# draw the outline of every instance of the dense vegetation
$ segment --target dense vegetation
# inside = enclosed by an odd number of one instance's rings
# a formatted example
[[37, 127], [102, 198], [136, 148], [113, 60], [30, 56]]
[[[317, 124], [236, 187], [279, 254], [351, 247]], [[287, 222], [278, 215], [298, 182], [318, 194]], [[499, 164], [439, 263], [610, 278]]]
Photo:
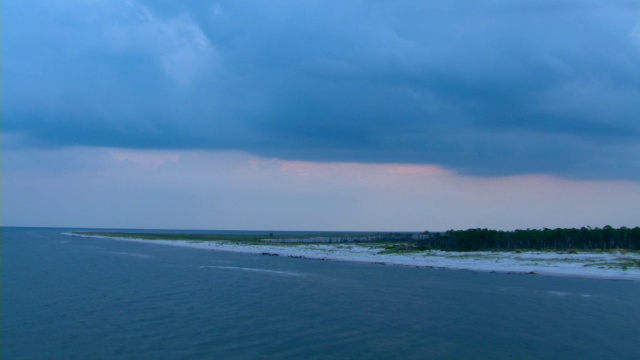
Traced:
[[623, 227], [615, 229], [610, 226], [606, 226], [602, 228], [559, 228], [555, 229], [502, 231], [485, 229], [451, 230], [444, 233], [434, 233], [426, 239], [414, 242], [409, 246], [419, 250], [435, 249], [457, 251], [504, 250], [600, 250], [617, 249], [640, 250], [640, 227], [629, 228]]

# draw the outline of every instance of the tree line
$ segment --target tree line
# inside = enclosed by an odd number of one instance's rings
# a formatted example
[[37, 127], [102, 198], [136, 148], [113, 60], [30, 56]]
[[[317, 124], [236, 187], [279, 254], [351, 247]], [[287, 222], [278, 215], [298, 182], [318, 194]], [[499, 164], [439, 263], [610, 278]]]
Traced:
[[443, 233], [430, 233], [428, 237], [414, 242], [413, 246], [421, 250], [433, 249], [459, 251], [506, 250], [568, 250], [573, 249], [577, 250], [616, 249], [640, 250], [640, 227], [629, 228], [625, 227], [615, 228], [607, 225], [602, 228], [583, 227], [579, 228], [534, 229], [507, 231], [484, 229], [450, 230]]

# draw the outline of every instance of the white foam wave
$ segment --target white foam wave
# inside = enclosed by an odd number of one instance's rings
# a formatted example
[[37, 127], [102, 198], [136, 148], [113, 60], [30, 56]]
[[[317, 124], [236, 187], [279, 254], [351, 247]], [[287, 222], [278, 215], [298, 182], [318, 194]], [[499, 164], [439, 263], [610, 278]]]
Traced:
[[305, 276], [306, 274], [294, 272], [291, 272], [275, 270], [256, 268], [241, 267], [231, 266], [222, 266], [204, 265], [199, 268], [212, 268], [219, 269], [234, 270], [243, 271], [256, 272], [274, 274], [278, 275], [295, 276]]

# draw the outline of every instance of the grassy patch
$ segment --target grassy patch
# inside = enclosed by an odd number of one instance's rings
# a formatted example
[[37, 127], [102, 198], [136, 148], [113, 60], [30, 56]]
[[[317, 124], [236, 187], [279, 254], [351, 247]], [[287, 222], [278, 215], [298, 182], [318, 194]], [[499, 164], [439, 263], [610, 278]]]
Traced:
[[595, 266], [599, 268], [608, 269], [620, 269], [626, 271], [630, 269], [640, 269], [640, 260], [631, 258], [619, 258], [618, 261], [610, 262], [597, 262], [583, 265], [586, 267], [591, 267]]
[[164, 233], [160, 234], [148, 233], [134, 233], [112, 232], [77, 232], [77, 234], [87, 236], [98, 236], [111, 237], [126, 238], [146, 240], [182, 240], [192, 242], [219, 241], [227, 241], [247, 243], [257, 243], [269, 235], [250, 235], [228, 234], [170, 234]]
[[386, 244], [377, 244], [377, 247], [382, 247], [383, 249], [379, 254], [399, 254], [418, 253], [423, 251], [414, 246], [404, 243], [388, 243]]

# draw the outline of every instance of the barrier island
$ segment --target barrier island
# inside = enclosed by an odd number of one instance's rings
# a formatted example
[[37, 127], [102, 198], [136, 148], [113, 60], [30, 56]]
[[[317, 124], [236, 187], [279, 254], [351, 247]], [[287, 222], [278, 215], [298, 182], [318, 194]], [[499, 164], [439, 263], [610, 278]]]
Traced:
[[74, 232], [67, 235], [142, 242], [223, 251], [254, 253], [263, 255], [326, 260], [354, 261], [380, 264], [526, 274], [536, 274], [578, 276], [597, 278], [640, 280], [640, 227], [628, 228], [606, 226], [602, 228], [584, 227], [580, 228], [534, 229], [507, 231], [484, 229], [452, 230], [441, 232], [346, 233], [338, 232], [233, 232], [226, 233], [112, 232]]

